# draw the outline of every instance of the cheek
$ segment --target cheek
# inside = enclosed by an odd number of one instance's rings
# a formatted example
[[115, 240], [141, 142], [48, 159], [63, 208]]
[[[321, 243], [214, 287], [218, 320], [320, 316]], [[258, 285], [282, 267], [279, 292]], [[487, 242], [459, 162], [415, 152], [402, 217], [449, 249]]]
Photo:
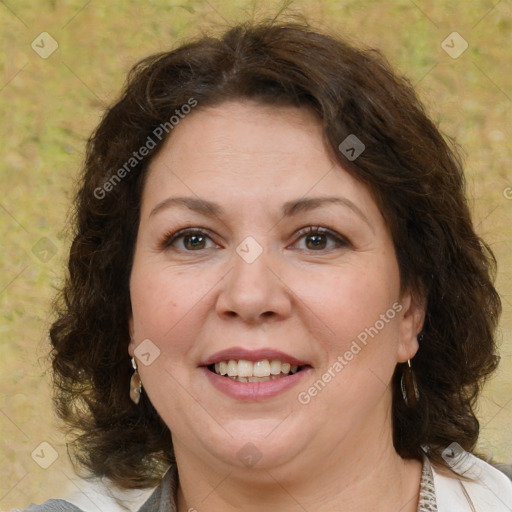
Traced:
[[396, 363], [400, 323], [399, 282], [389, 265], [385, 274], [381, 268], [340, 272], [333, 278], [311, 280], [309, 286], [305, 286], [299, 291], [304, 304], [302, 317], [309, 322], [307, 328], [315, 338], [314, 343], [322, 348], [322, 361], [313, 378], [300, 391], [299, 401], [309, 400], [319, 415], [323, 411], [339, 420], [333, 428], [333, 436], [338, 429], [350, 428], [350, 422], [360, 421], [380, 402], [387, 391]]
[[163, 351], [176, 353], [190, 347], [190, 337], [196, 334], [202, 323], [197, 322], [197, 317], [211, 301], [210, 292], [218, 280], [210, 273], [204, 272], [199, 275], [197, 271], [192, 274], [186, 271], [176, 271], [175, 269], [148, 265], [141, 266], [135, 263], [133, 268], [130, 286], [132, 307], [134, 336], [135, 340], [139, 343], [142, 339], [149, 338]]
[[[378, 334], [396, 337], [398, 330], [398, 316], [392, 305], [399, 300], [399, 289], [398, 268], [390, 261], [384, 259], [372, 265], [358, 266], [347, 266], [327, 269], [323, 272], [315, 273], [295, 281], [294, 290], [303, 305], [305, 311], [310, 310], [308, 317], [312, 323], [310, 331], [321, 333], [323, 338], [329, 340], [329, 348], [337, 350], [342, 350], [360, 335], [377, 323]], [[380, 315], [385, 315], [384, 326]]]
[[198, 321], [198, 316], [206, 306], [209, 299], [208, 292], [211, 288], [208, 279], [188, 274], [174, 269], [135, 262], [130, 283], [133, 321], [133, 335], [137, 345], [148, 338], [158, 349], [158, 357], [148, 366], [139, 366], [144, 389], [152, 402], [166, 422], [174, 421], [174, 414], [180, 410], [190, 410], [191, 403], [190, 394], [186, 392], [188, 379], [187, 366], [184, 362], [193, 359], [195, 347], [192, 340], [200, 338], [203, 322]]

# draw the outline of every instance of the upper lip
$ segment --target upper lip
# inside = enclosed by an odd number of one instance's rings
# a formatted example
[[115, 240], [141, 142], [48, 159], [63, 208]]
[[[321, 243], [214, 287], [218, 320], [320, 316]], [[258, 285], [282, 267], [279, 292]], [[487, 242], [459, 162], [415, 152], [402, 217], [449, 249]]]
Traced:
[[249, 350], [238, 347], [233, 347], [217, 352], [210, 356], [199, 365], [202, 366], [207, 366], [224, 361], [235, 360], [245, 360], [255, 362], [265, 360], [277, 360], [299, 366], [304, 366], [308, 364], [307, 362], [298, 359], [290, 355], [278, 350], [268, 348], [264, 348], [255, 350]]

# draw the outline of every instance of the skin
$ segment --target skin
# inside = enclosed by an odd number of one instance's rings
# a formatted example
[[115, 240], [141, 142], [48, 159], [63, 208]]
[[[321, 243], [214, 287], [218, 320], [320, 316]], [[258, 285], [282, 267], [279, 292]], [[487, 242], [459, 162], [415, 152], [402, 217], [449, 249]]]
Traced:
[[[354, 511], [369, 510], [415, 512], [417, 504], [421, 469], [420, 461], [402, 459], [394, 450], [392, 440], [390, 380], [397, 363], [412, 359], [418, 348], [417, 339], [425, 315], [421, 302], [400, 289], [399, 270], [390, 232], [369, 190], [332, 159], [323, 141], [321, 124], [310, 110], [285, 106], [271, 107], [248, 101], [231, 101], [213, 108], [197, 109], [178, 124], [159, 153], [152, 160], [143, 193], [140, 223], [130, 284], [132, 305], [130, 356], [144, 339], [150, 339], [160, 352], [151, 365], [138, 364], [144, 391], [172, 432], [179, 473], [178, 510], [219, 511], [243, 510], [318, 511]], [[248, 349], [275, 348], [307, 362], [313, 367], [297, 385], [272, 398], [257, 402], [244, 402], [225, 395], [212, 386], [198, 365], [217, 351], [236, 346]], [[296, 396], [322, 377], [364, 329], [374, 325], [397, 302], [402, 308], [306, 406]], [[284, 202], [327, 196], [348, 199], [355, 207], [331, 203], [285, 218], [281, 212]], [[205, 215], [177, 205], [153, 209], [169, 198], [180, 196], [213, 201], [224, 209], [221, 215]], [[249, 235], [262, 247], [262, 254], [249, 265], [235, 249]], [[203, 239], [177, 238], [164, 248], [160, 242], [179, 230], [190, 227], [204, 230]], [[250, 442], [261, 459], [248, 468], [238, 454]], [[309, 226], [328, 228], [342, 239], [303, 233]]]

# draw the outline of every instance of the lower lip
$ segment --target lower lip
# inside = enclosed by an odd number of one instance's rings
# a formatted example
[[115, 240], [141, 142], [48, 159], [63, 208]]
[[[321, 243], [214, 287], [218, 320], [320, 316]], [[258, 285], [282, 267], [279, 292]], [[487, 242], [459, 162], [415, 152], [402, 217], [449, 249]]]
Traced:
[[206, 376], [215, 388], [227, 395], [238, 400], [245, 401], [262, 401], [273, 397], [289, 389], [301, 381], [312, 368], [306, 367], [294, 374], [277, 379], [255, 383], [247, 382], [247, 383], [236, 381], [227, 377], [219, 375], [211, 371], [206, 367], [201, 367]]

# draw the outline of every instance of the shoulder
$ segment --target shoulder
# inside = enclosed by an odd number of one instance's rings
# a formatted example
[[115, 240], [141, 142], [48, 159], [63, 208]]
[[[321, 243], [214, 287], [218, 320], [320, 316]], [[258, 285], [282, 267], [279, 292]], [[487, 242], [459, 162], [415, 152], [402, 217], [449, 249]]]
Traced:
[[445, 472], [433, 465], [432, 467], [434, 479], [434, 483], [439, 512], [461, 512], [473, 510], [481, 511], [508, 512], [512, 509], [512, 482], [504, 473], [472, 454], [459, 447], [446, 456], [445, 459], [452, 469], [452, 473]]
[[77, 507], [71, 503], [65, 500], [61, 499], [52, 499], [47, 501], [40, 505], [32, 505], [27, 508], [24, 512], [83, 512], [83, 510]]
[[[76, 491], [65, 496], [65, 499], [51, 499], [39, 505], [31, 505], [22, 512], [26, 512], [137, 512], [153, 493], [154, 489], [140, 490], [121, 490], [113, 486], [108, 485], [108, 482], [99, 480], [85, 480], [76, 478], [74, 479]], [[13, 512], [20, 512], [22, 511], [10, 511]]]
[[[85, 480], [77, 478], [71, 480], [78, 491], [63, 499], [51, 499], [40, 505], [32, 505], [22, 512], [150, 512], [157, 510], [161, 512], [176, 512], [175, 500], [178, 478], [177, 468], [174, 463], [169, 468], [159, 485], [155, 488], [140, 490], [122, 490], [111, 485], [105, 480]], [[10, 512], [21, 512], [20, 510], [13, 510]]]

